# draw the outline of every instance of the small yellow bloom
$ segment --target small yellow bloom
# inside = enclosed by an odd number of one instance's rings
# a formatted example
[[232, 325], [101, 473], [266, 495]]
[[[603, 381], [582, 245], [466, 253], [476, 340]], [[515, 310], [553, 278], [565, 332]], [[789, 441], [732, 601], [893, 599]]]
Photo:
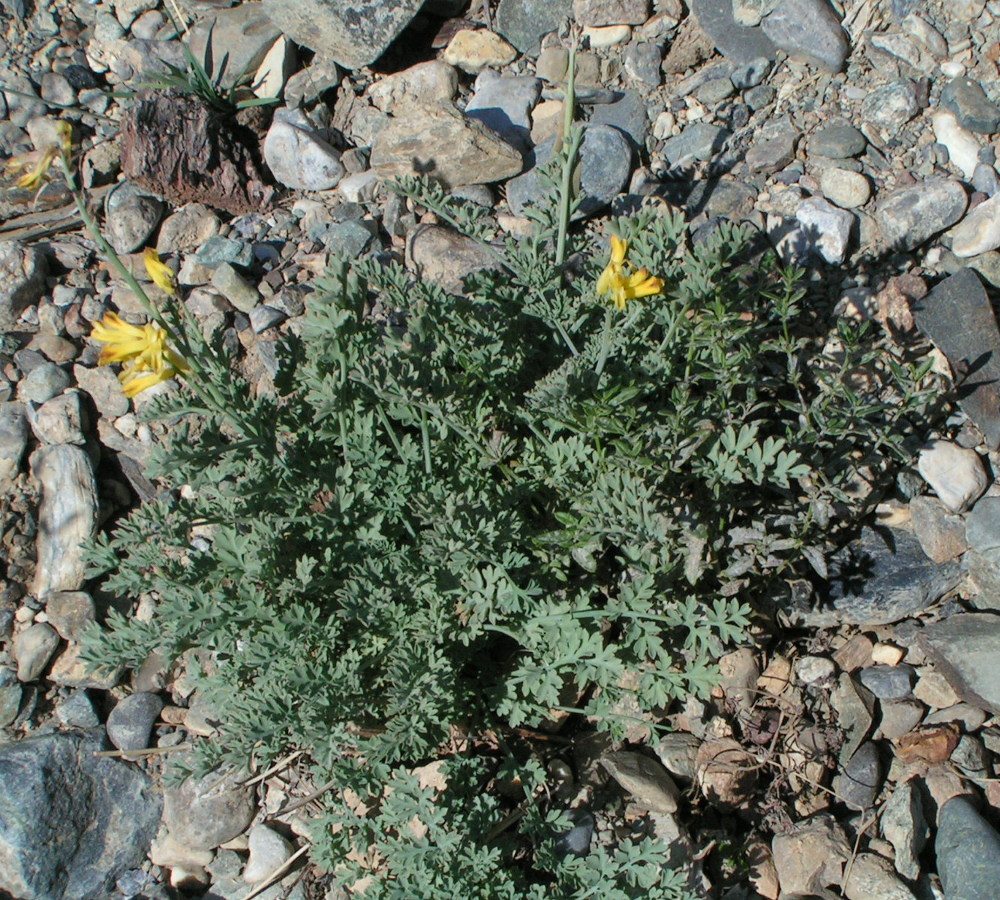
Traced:
[[609, 294], [618, 310], [624, 310], [627, 300], [649, 296], [661, 293], [664, 285], [663, 279], [650, 275], [645, 268], [630, 273], [628, 264], [625, 260], [629, 244], [617, 236], [611, 235], [611, 259], [599, 277], [596, 287], [598, 295]]
[[6, 167], [9, 173], [14, 174], [25, 172], [15, 182], [17, 187], [27, 190], [34, 190], [47, 178], [49, 170], [53, 161], [59, 153], [59, 147], [51, 146], [42, 151], [34, 151], [7, 160]]
[[125, 366], [118, 376], [127, 397], [132, 397], [151, 386], [189, 371], [186, 361], [167, 346], [168, 334], [157, 325], [152, 323], [139, 327], [126, 322], [114, 313], [108, 312], [101, 321], [94, 325], [91, 335], [95, 340], [108, 345], [102, 350], [98, 361], [99, 365], [124, 362]]
[[147, 272], [154, 284], [171, 296], [177, 296], [177, 285], [173, 271], [161, 261], [159, 256], [154, 248], [146, 248], [144, 252], [144, 261]]

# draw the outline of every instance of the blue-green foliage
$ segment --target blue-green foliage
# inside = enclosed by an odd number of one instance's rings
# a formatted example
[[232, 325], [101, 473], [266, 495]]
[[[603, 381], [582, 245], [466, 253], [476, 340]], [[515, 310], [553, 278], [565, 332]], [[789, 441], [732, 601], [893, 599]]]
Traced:
[[[153, 473], [174, 490], [135, 510], [94, 551], [95, 569], [111, 592], [157, 601], [151, 623], [113, 615], [87, 645], [90, 660], [138, 665], [154, 649], [174, 658], [194, 647], [211, 654], [197, 686], [224, 717], [219, 738], [201, 745], [201, 764], [271, 760], [291, 747], [308, 749], [318, 782], [332, 778], [370, 803], [370, 815], [328, 811], [316, 845], [317, 857], [332, 866], [349, 846], [378, 851], [371, 897], [682, 897], [682, 888], [645, 842], [562, 861], [546, 849], [558, 811], [530, 806], [518, 827], [491, 837], [505, 805], [489, 791], [468, 791], [478, 760], [450, 761], [448, 788], [432, 797], [407, 770], [439, 754], [454, 724], [476, 729], [537, 725], [555, 709], [578, 711], [620, 735], [620, 702], [633, 699], [647, 712], [711, 688], [721, 647], [745, 634], [752, 599], [805, 559], [821, 560], [830, 509], [851, 512], [844, 486], [862, 466], [878, 471], [901, 444], [925, 398], [915, 388], [926, 373], [887, 358], [869, 335], [845, 328], [842, 360], [819, 360], [798, 328], [801, 295], [793, 274], [745, 266], [746, 233], [728, 225], [693, 250], [678, 216], [645, 214], [614, 225], [630, 243], [629, 261], [665, 279], [664, 293], [615, 311], [594, 294], [607, 249], [578, 237], [565, 271], [551, 259], [554, 223], [542, 217], [535, 237], [506, 243], [502, 269], [473, 275], [459, 296], [376, 259], [336, 263], [313, 295], [301, 340], [287, 340], [275, 393], [253, 399], [249, 388], [229, 387], [235, 403], [225, 418], [210, 410], [177, 426]], [[482, 241], [491, 235], [485, 222], [426, 183], [409, 182], [401, 190]], [[188, 398], [160, 402], [164, 416], [190, 409]], [[871, 374], [862, 396], [849, 377], [861, 367]], [[418, 840], [404, 825], [415, 815], [429, 831]]]

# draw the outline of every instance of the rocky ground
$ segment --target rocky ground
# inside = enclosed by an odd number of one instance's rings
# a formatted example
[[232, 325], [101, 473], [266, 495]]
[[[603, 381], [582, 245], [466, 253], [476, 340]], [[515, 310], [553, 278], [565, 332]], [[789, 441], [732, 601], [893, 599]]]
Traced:
[[[672, 735], [600, 751], [600, 768], [576, 757], [556, 765], [555, 778], [590, 772], [594, 791], [619, 792], [627, 818], [650, 811], [707, 897], [993, 898], [1000, 879], [1000, 727], [1000, 487], [994, 484], [1000, 441], [1000, 338], [991, 301], [1000, 289], [1000, 188], [995, 161], [1000, 126], [998, 0], [689, 0], [488, 0], [373, 3], [347, 24], [323, 0], [108, 0], [39, 4], [2, 0], [0, 156], [14, 156], [51, 143], [59, 117], [74, 122], [84, 181], [116, 250], [127, 257], [152, 244], [173, 265], [206, 327], [221, 323], [250, 380], [264, 386], [275, 370], [274, 340], [300, 323], [313, 280], [333, 254], [391, 253], [449, 287], [482, 262], [468, 246], [384, 189], [387, 177], [431, 170], [458, 194], [493, 209], [500, 229], [518, 234], [561, 117], [567, 55], [558, 33], [567, 18], [582, 26], [587, 48], [578, 56], [578, 98], [588, 125], [580, 181], [591, 228], [644, 202], [670, 203], [696, 228], [721, 217], [755, 224], [784, 258], [806, 266], [813, 290], [841, 315], [874, 318], [898, 335], [920, 334], [932, 341], [937, 366], [959, 382], [959, 407], [878, 509], [883, 528], [866, 532], [851, 551], [867, 559], [868, 577], [860, 591], [834, 590], [830, 605], [790, 604], [777, 631], [727, 656], [713, 703], [691, 702], [671, 718]], [[109, 272], [57, 181], [36, 194], [7, 185], [0, 194], [0, 325], [3, 330], [0, 423], [4, 578], [0, 595], [0, 720], [7, 743], [0, 747], [0, 887], [12, 896], [54, 900], [169, 896], [175, 889], [210, 898], [340, 896], [294, 861], [285, 880], [267, 888], [271, 875], [300, 851], [307, 812], [294, 764], [253, 779], [162, 785], [162, 758], [213, 727], [182, 672], [165, 673], [155, 660], [125, 679], [90, 676], [79, 659], [78, 636], [106, 599], [86, 585], [78, 544], [117, 511], [156, 492], [143, 467], [163, 427], [142, 424], [86, 334], [106, 310], [141, 316], [135, 297]], [[285, 98], [274, 111], [241, 114], [238, 124], [200, 121], [184, 99], [132, 94], [168, 62], [183, 67], [182, 39], [227, 80], [246, 69], [263, 95]], [[588, 845], [595, 820], [583, 808], [568, 841]]]

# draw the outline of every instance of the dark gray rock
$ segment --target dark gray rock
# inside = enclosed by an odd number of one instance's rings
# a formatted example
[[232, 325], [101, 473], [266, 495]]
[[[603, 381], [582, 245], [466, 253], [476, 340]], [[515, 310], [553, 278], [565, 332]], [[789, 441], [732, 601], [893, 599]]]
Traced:
[[578, 807], [567, 812], [567, 816], [573, 824], [572, 828], [558, 837], [556, 841], [556, 851], [561, 855], [571, 855], [579, 857], [583, 857], [588, 854], [595, 826], [594, 816], [588, 811]]
[[995, 900], [1000, 879], [1000, 835], [975, 808], [968, 797], [960, 796], [949, 800], [941, 810], [935, 845], [937, 867], [945, 897], [949, 900]]
[[919, 877], [920, 869], [918, 857], [926, 844], [930, 831], [924, 815], [921, 795], [916, 785], [916, 779], [910, 779], [897, 786], [884, 806], [880, 822], [883, 835], [892, 844], [895, 851], [895, 867], [903, 877], [914, 881]]
[[756, 141], [749, 149], [746, 155], [746, 161], [751, 172], [772, 173], [784, 168], [795, 158], [795, 146], [799, 135], [792, 131], [784, 131], [769, 139]]
[[887, 244], [892, 249], [905, 251], [914, 249], [933, 236], [959, 221], [967, 208], [968, 200], [965, 191], [957, 181], [940, 178], [932, 178], [915, 184], [896, 189], [882, 196], [876, 211], [876, 219]]
[[623, 61], [626, 74], [634, 81], [654, 87], [659, 86], [662, 80], [662, 71], [661, 67], [663, 56], [662, 48], [659, 44], [647, 41], [631, 43], [627, 46], [623, 55]]
[[850, 49], [849, 42], [837, 16], [826, 0], [781, 0], [775, 9], [761, 23], [762, 30], [773, 44], [786, 52], [793, 58], [813, 65], [831, 74], [841, 71]]
[[764, 56], [737, 67], [731, 72], [730, 79], [734, 86], [742, 91], [760, 85], [770, 72], [773, 64], [772, 60]]
[[531, 112], [538, 100], [541, 88], [541, 80], [531, 77], [500, 77], [490, 70], [486, 70], [477, 79], [475, 91], [465, 109], [467, 117], [479, 120], [502, 137], [506, 141], [524, 152], [531, 148]]
[[253, 819], [256, 809], [252, 789], [243, 786], [237, 774], [232, 771], [223, 774], [215, 770], [200, 779], [191, 777], [181, 783], [166, 786], [164, 797], [163, 821], [169, 831], [183, 844], [195, 849], [213, 849], [242, 833]]
[[1000, 191], [1000, 177], [993, 165], [988, 165], [984, 163], [979, 163], [974, 170], [971, 183], [974, 190], [979, 191], [991, 198]]
[[974, 269], [965, 268], [943, 280], [923, 299], [914, 303], [912, 309], [916, 325], [945, 355], [959, 379], [958, 404], [984, 435], [987, 445], [994, 450], [1000, 447], [1000, 334], [990, 301]]
[[222, 263], [226, 263], [243, 268], [250, 268], [253, 263], [253, 247], [247, 243], [218, 235], [212, 235], [197, 250], [194, 255], [198, 263], [208, 268], [213, 269]]
[[93, 757], [95, 751], [108, 749], [100, 732], [45, 735], [0, 747], [0, 888], [23, 900], [93, 900], [111, 895], [117, 877], [141, 863], [160, 823], [161, 800], [154, 792], [151, 780], [136, 767], [117, 760]]
[[917, 644], [927, 655], [963, 701], [1000, 714], [1000, 615], [984, 612], [961, 613], [927, 626], [917, 633]]
[[[631, 150], [624, 135], [616, 128], [598, 125], [587, 127], [580, 153], [580, 188], [581, 202], [574, 218], [586, 217], [607, 206], [626, 185], [631, 171]], [[506, 187], [508, 204], [514, 215], [522, 215], [528, 205], [540, 200], [540, 186], [536, 168], [508, 181]], [[537, 165], [544, 165], [551, 159], [553, 142], [549, 141], [536, 151]]]
[[860, 537], [832, 556], [829, 561], [828, 603], [819, 609], [790, 612], [791, 619], [802, 624], [815, 625], [851, 624], [866, 625], [889, 624], [927, 610], [958, 583], [962, 574], [959, 563], [934, 564], [925, 555], [915, 537], [907, 530], [865, 528]]
[[691, 9], [701, 27], [717, 49], [727, 58], [738, 63], [749, 63], [760, 57], [775, 59], [775, 46], [766, 34], [758, 28], [745, 27], [735, 20], [731, 0], [692, 0]]
[[605, 125], [618, 129], [627, 137], [633, 149], [644, 148], [649, 126], [649, 122], [645, 101], [640, 93], [633, 91], [624, 91], [615, 102], [596, 106], [590, 118], [590, 125]]
[[838, 798], [848, 806], [857, 810], [869, 809], [874, 803], [882, 784], [882, 767], [876, 744], [870, 741], [862, 744], [846, 763], [833, 781], [833, 789]]
[[572, 17], [573, 4], [571, 0], [501, 0], [496, 13], [496, 23], [497, 31], [522, 53], [534, 57], [538, 55], [542, 36], [558, 28], [565, 19]]
[[820, 128], [810, 137], [808, 147], [810, 155], [827, 157], [833, 159], [845, 159], [857, 156], [863, 152], [867, 145], [867, 140], [861, 131], [846, 122], [837, 122]]
[[721, 150], [730, 136], [730, 132], [721, 126], [697, 122], [686, 127], [680, 134], [666, 140], [663, 145], [663, 152], [671, 166], [689, 165], [692, 160], [709, 160]]
[[862, 683], [879, 699], [888, 701], [905, 699], [911, 695], [912, 687], [916, 680], [916, 673], [911, 665], [902, 664], [897, 666], [877, 665], [860, 670], [859, 676]]
[[119, 749], [124, 751], [146, 749], [149, 745], [150, 735], [155, 721], [164, 705], [160, 697], [152, 693], [138, 692], [122, 699], [109, 714], [106, 726], [108, 735], [112, 743]]
[[971, 131], [991, 135], [1000, 130], [1000, 106], [990, 101], [982, 87], [978, 82], [963, 77], [954, 79], [945, 86], [941, 94], [940, 104], [953, 112], [961, 125]]
[[976, 551], [984, 558], [995, 565], [1000, 565], [1000, 497], [989, 496], [980, 498], [966, 518], [966, 538], [970, 547]]
[[396, 0], [390, 3], [383, 0], [360, 0], [347, 4], [334, 0], [263, 0], [260, 6], [272, 23], [297, 43], [308, 48], [348, 69], [360, 68], [377, 60], [420, 10], [424, 0]]
[[96, 728], [100, 722], [92, 701], [85, 690], [76, 690], [56, 706], [56, 715], [60, 722], [67, 727], [85, 729]]
[[17, 718], [23, 697], [23, 690], [15, 671], [5, 666], [0, 666], [0, 728], [10, 724]]
[[131, 253], [143, 247], [159, 223], [164, 210], [164, 204], [161, 199], [127, 181], [121, 183], [108, 194], [106, 201], [106, 238], [117, 253], [124, 254]]

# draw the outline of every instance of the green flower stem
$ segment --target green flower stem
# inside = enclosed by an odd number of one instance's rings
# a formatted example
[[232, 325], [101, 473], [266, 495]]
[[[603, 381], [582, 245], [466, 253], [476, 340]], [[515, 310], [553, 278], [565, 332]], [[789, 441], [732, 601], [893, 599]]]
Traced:
[[564, 102], [564, 114], [561, 141], [569, 143], [569, 150], [564, 161], [559, 202], [557, 244], [555, 258], [556, 267], [560, 267], [564, 264], [566, 255], [566, 241], [570, 218], [570, 209], [572, 194], [572, 179], [581, 140], [580, 136], [573, 134], [573, 122], [575, 110], [575, 61], [576, 47], [574, 42], [569, 49], [566, 92]]
[[607, 308], [605, 312], [599, 356], [595, 366], [595, 375], [600, 376], [604, 370], [610, 349], [612, 312], [611, 308]]

